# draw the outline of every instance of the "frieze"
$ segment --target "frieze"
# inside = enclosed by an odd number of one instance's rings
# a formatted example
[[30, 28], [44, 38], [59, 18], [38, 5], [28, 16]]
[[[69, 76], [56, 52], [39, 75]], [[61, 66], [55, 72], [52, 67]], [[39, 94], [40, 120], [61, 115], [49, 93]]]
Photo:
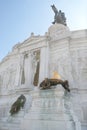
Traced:
[[[0, 87], [3, 89], [8, 88], [10, 88], [8, 87], [13, 88], [14, 84], [15, 86], [15, 81], [17, 70], [17, 65], [11, 64], [11, 65], [0, 73], [1, 80], [0, 81]], [[3, 80], [2, 81], [2, 79], [3, 79]]]

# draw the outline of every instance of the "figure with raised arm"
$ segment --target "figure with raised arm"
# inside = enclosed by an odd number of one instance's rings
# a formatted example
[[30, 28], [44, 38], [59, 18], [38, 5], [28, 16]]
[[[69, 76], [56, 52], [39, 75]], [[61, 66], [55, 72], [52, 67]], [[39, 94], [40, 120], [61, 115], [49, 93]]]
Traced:
[[52, 21], [53, 24], [58, 23], [62, 24], [66, 26], [67, 25], [66, 22], [66, 18], [64, 12], [63, 12], [60, 10], [58, 11], [54, 4], [52, 6], [51, 4], [52, 10], [53, 10], [55, 14], [54, 19], [53, 23]]

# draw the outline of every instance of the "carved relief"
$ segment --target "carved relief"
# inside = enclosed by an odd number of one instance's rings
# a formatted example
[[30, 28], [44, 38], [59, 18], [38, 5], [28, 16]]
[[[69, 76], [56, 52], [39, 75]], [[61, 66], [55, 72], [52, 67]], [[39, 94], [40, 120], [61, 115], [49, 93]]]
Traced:
[[53, 73], [56, 72], [60, 75], [61, 79], [65, 80], [67, 78], [68, 80], [69, 75], [72, 75], [70, 74], [71, 72], [69, 65], [70, 63], [69, 64], [69, 60], [68, 56], [65, 57], [59, 57], [53, 61], [52, 62], [50, 65], [50, 78], [54, 77], [53, 76]]
[[14, 88], [13, 87], [15, 84], [16, 70], [14, 69], [12, 69], [11, 71], [10, 69], [9, 76], [7, 76], [8, 78], [6, 85], [8, 87]]
[[1, 72], [0, 79], [0, 87], [2, 87], [2, 89], [13, 88], [14, 85], [15, 87], [15, 81], [17, 70], [17, 65], [13, 64], [11, 65], [3, 71]]

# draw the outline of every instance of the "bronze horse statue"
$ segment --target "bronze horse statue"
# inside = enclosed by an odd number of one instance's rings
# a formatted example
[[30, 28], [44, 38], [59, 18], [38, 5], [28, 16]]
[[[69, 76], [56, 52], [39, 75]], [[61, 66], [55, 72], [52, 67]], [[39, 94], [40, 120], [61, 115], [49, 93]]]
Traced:
[[39, 86], [41, 90], [42, 89], [50, 89], [52, 87], [50, 86], [54, 86], [60, 84], [61, 84], [63, 88], [69, 92], [70, 92], [69, 85], [68, 81], [66, 79], [65, 81], [58, 79], [52, 79], [44, 78], [46, 79], [42, 81]]

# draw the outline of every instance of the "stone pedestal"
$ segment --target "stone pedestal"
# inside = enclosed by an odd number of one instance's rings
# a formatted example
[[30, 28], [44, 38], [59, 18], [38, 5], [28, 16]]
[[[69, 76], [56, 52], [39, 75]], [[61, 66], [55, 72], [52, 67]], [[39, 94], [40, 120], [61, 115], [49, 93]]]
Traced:
[[65, 92], [63, 90], [53, 89], [50, 89], [46, 90], [36, 90], [32, 92], [31, 91], [32, 98], [32, 102], [31, 107], [27, 114], [25, 116], [21, 123], [21, 130], [30, 130], [28, 129], [33, 130], [76, 130], [75, 128], [75, 124], [73, 120], [73, 118], [70, 112], [70, 106], [69, 106], [70, 104], [66, 97], [67, 97], [68, 93], [65, 96]]

